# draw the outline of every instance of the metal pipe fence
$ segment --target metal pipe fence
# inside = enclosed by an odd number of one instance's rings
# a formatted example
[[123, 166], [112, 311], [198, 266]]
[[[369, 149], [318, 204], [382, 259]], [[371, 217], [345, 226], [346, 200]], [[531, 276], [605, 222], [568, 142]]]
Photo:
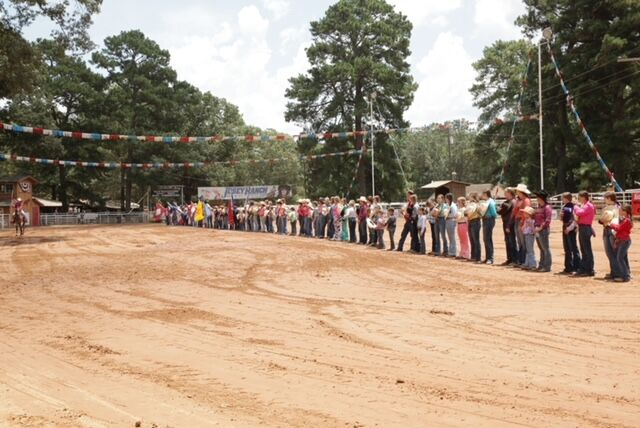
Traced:
[[[144, 224], [150, 222], [150, 213], [146, 212], [126, 213], [119, 213], [105, 212], [99, 213], [88, 212], [84, 213], [62, 214], [40, 214], [40, 226], [76, 225], [97, 224]], [[0, 214], [0, 229], [12, 228], [11, 219], [9, 214]]]

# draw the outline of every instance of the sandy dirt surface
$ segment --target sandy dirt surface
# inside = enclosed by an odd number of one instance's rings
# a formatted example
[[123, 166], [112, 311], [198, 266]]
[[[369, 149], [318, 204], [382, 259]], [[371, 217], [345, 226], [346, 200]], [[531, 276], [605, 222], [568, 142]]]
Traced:
[[[30, 229], [20, 242], [9, 231], [0, 231], [0, 427], [131, 427], [192, 427], [299, 426], [320, 427], [524, 426], [623, 427], [640, 426], [640, 281], [619, 285], [592, 279], [574, 279], [408, 254], [386, 253], [359, 246], [307, 239], [148, 225], [144, 226], [80, 227]], [[594, 240], [599, 277], [605, 273], [605, 260], [600, 239]], [[634, 244], [630, 258], [636, 277], [640, 277], [640, 244]], [[560, 234], [552, 233], [556, 272], [561, 269]], [[498, 263], [504, 258], [497, 230]]]

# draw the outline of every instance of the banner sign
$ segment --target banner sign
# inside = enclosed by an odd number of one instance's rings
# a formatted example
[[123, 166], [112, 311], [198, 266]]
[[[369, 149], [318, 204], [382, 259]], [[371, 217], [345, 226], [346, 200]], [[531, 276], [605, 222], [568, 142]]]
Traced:
[[291, 186], [264, 185], [262, 186], [250, 186], [228, 187], [198, 187], [198, 197], [202, 197], [206, 200], [228, 200], [232, 199], [236, 200], [257, 199], [272, 199], [287, 198], [292, 196]]
[[153, 192], [153, 196], [157, 198], [177, 198], [181, 197], [182, 193], [183, 185], [158, 185]]

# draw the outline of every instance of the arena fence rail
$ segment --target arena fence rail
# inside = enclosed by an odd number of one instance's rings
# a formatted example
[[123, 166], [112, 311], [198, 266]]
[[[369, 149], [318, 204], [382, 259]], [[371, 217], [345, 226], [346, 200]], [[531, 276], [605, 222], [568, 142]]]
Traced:
[[[151, 219], [150, 213], [146, 212], [119, 213], [107, 212], [95, 213], [93, 212], [88, 212], [84, 213], [62, 214], [42, 214], [40, 217], [40, 226], [76, 225], [91, 224], [142, 224], [149, 223]], [[0, 229], [13, 228], [9, 214], [0, 214]]]

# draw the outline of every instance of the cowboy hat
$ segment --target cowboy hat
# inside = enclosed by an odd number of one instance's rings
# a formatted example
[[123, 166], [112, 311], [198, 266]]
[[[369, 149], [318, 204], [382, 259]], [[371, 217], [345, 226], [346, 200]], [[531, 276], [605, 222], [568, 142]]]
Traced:
[[358, 202], [365, 202], [365, 203], [367, 202], [367, 198], [363, 196], [361, 196], [358, 200]]
[[515, 189], [516, 192], [520, 192], [526, 194], [526, 195], [530, 195], [531, 192], [530, 191], [525, 184], [520, 183], [520, 184], [517, 185]]
[[534, 192], [534, 196], [541, 199], [546, 203], [549, 197], [549, 196], [548, 192], [544, 190], [539, 190], [541, 191]]
[[530, 207], [525, 207], [523, 210], [525, 213], [531, 216], [533, 216], [535, 214], [535, 210], [534, 208], [529, 206]]

